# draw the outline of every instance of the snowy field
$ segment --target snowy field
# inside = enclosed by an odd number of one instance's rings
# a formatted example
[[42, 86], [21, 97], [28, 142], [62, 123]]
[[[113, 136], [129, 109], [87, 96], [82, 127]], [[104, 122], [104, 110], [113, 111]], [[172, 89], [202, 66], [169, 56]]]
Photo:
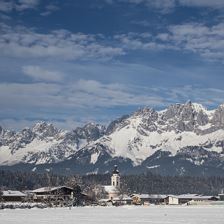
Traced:
[[182, 223], [187, 224], [224, 224], [224, 206], [160, 206], [139, 207], [131, 206], [129, 207], [95, 207], [73, 208], [70, 210], [66, 208], [38, 209], [30, 209], [0, 210], [0, 223], [3, 224], [52, 224], [74, 223], [81, 224], [135, 224], [142, 224], [146, 223], [151, 224], [178, 224]]

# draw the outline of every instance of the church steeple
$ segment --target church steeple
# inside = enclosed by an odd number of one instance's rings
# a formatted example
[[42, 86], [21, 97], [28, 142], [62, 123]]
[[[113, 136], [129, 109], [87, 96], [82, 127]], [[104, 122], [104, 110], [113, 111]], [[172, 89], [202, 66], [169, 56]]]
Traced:
[[118, 167], [119, 166], [115, 165], [112, 173], [111, 182], [111, 186], [115, 186], [114, 187], [120, 188], [120, 176], [119, 172]]

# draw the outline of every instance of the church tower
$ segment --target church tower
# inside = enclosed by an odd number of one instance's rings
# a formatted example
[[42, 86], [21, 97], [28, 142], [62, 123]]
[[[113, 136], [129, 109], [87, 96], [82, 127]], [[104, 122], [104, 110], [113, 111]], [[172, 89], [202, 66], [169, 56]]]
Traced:
[[119, 171], [117, 165], [116, 166], [115, 164], [114, 169], [112, 173], [111, 180], [111, 186], [113, 186], [117, 188], [120, 188], [120, 176]]

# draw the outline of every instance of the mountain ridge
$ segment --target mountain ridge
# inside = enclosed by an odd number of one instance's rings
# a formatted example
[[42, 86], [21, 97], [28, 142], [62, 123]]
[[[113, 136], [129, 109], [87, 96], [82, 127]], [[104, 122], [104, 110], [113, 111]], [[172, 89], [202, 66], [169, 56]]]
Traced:
[[165, 110], [157, 111], [148, 107], [139, 110], [129, 115], [126, 115], [113, 121], [106, 127], [102, 125], [90, 123], [71, 131], [66, 131], [56, 128], [51, 124], [44, 122], [38, 123], [32, 128], [26, 128], [19, 132], [14, 132], [6, 130], [0, 127], [0, 167], [8, 167], [29, 166], [33, 169], [38, 166], [43, 167], [39, 170], [50, 169], [59, 171], [58, 165], [64, 168], [59, 172], [100, 173], [104, 173], [110, 170], [111, 166], [118, 163], [126, 173], [144, 172], [148, 170], [166, 174], [175, 174], [180, 175], [193, 173], [192, 166], [200, 174], [222, 174], [224, 165], [224, 103], [213, 110], [208, 110], [200, 104], [194, 103], [189, 101], [184, 104], [175, 104], [168, 106]]

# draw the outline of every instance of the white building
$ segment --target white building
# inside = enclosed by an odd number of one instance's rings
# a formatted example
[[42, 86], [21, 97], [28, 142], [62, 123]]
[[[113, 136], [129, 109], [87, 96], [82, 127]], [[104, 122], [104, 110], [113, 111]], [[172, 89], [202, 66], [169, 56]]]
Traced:
[[119, 189], [120, 187], [120, 175], [118, 169], [118, 168], [115, 164], [114, 169], [112, 173], [111, 180], [111, 186], [113, 186]]
[[120, 174], [118, 170], [118, 167], [116, 166], [114, 166], [114, 169], [112, 173], [111, 180], [111, 185], [108, 185], [104, 186], [104, 189], [107, 194], [108, 194], [108, 198], [111, 200], [113, 200], [113, 199], [118, 197], [120, 193]]
[[178, 196], [170, 195], [168, 195], [165, 199], [165, 204], [170, 205], [178, 205], [179, 204], [179, 200]]

